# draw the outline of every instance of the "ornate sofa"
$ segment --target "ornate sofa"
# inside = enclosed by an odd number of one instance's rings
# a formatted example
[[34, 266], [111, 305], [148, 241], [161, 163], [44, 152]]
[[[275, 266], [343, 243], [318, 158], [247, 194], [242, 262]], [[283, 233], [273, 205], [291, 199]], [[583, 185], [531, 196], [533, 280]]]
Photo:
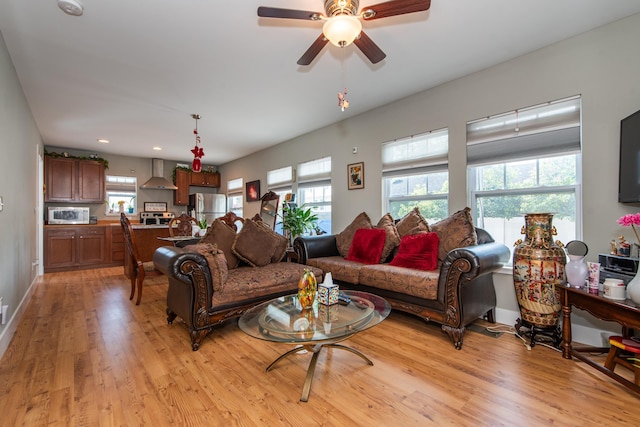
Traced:
[[[491, 274], [498, 270], [508, 261], [510, 252], [505, 245], [495, 242], [485, 230], [473, 228], [468, 208], [455, 214], [448, 219], [429, 227], [419, 215], [417, 221], [402, 224], [396, 221], [399, 230], [402, 225], [406, 234], [427, 233], [430, 229], [439, 235], [438, 258], [432, 270], [412, 268], [414, 258], [405, 266], [393, 265], [394, 252], [382, 259], [386, 262], [369, 264], [346, 259], [340, 249], [341, 239], [344, 246], [344, 233], [363, 224], [352, 227], [358, 218], [339, 235], [325, 235], [295, 238], [294, 249], [300, 263], [322, 269], [326, 274], [331, 271], [333, 279], [341, 288], [367, 291], [381, 296], [388, 300], [392, 308], [416, 315], [426, 320], [440, 323], [456, 349], [461, 349], [466, 325], [483, 316], [490, 322], [495, 322], [495, 311], [496, 297]], [[377, 228], [386, 228], [378, 222]]]
[[[213, 327], [229, 319], [239, 317], [248, 309], [263, 301], [297, 292], [298, 282], [306, 267], [311, 269], [318, 281], [322, 281], [322, 270], [290, 262], [283, 262], [287, 240], [260, 225], [260, 221], [236, 218], [234, 214], [228, 213], [224, 218], [215, 221], [202, 239], [203, 243], [184, 247], [160, 247], [154, 252], [153, 260], [155, 267], [167, 276], [169, 284], [167, 296], [167, 318], [169, 325], [179, 316], [184, 322], [190, 333], [193, 351], [198, 350], [203, 340]], [[241, 231], [236, 234], [235, 224], [238, 220], [244, 224]]]

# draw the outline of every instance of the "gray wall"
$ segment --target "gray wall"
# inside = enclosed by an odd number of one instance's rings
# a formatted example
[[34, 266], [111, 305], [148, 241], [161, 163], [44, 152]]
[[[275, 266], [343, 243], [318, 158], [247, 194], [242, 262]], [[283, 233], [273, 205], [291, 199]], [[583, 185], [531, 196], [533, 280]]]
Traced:
[[[329, 155], [333, 158], [332, 224], [334, 232], [339, 232], [360, 212], [365, 211], [375, 220], [382, 215], [381, 188], [381, 143], [401, 137], [445, 127], [449, 129], [449, 157], [450, 189], [449, 210], [453, 212], [467, 205], [465, 123], [470, 120], [578, 94], [582, 95], [583, 238], [590, 249], [587, 259], [596, 262], [598, 252], [608, 252], [609, 242], [620, 234], [635, 242], [632, 231], [618, 226], [616, 221], [621, 215], [634, 212], [639, 209], [617, 203], [619, 127], [620, 119], [640, 109], [640, 60], [637, 43], [640, 38], [640, 15], [636, 15], [437, 87], [283, 143], [277, 146], [220, 167], [224, 187], [226, 180], [241, 176], [246, 180], [261, 179], [265, 183], [267, 170]], [[495, 275], [499, 310], [518, 311], [511, 275]], [[346, 173], [347, 163], [365, 161], [365, 189], [347, 191]], [[245, 216], [251, 216], [259, 207], [252, 204], [245, 207]], [[587, 318], [583, 324], [604, 326]], [[352, 154], [353, 146], [358, 147], [358, 154]]]
[[[36, 270], [31, 263], [37, 259], [37, 229], [38, 175], [39, 167], [38, 152], [42, 150], [42, 141], [5, 46], [4, 40], [0, 33], [0, 146], [2, 153], [0, 157], [0, 195], [5, 206], [0, 214], [0, 229], [2, 233], [0, 248], [0, 296], [9, 307], [9, 317], [13, 316], [20, 303], [27, 294], [36, 277]], [[0, 325], [0, 337], [9, 336], [5, 332], [8, 325]], [[5, 340], [0, 340], [0, 356], [4, 350]]]

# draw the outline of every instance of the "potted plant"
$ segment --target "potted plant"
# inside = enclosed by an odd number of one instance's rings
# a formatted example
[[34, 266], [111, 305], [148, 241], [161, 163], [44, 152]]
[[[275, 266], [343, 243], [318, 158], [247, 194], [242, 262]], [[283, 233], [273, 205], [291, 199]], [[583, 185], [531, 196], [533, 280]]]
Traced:
[[289, 240], [289, 245], [292, 246], [293, 241], [296, 237], [305, 233], [313, 231], [317, 229], [318, 216], [312, 212], [312, 208], [306, 208], [305, 204], [298, 207], [295, 203], [283, 203], [281, 218], [284, 234]]
[[128, 203], [128, 213], [132, 214], [134, 211], [134, 202], [135, 196], [131, 197]]

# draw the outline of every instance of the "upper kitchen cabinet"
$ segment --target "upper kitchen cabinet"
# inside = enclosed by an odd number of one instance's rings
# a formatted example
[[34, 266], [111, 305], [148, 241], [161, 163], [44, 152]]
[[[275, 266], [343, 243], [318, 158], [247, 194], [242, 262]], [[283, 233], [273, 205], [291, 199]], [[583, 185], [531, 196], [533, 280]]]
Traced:
[[45, 156], [45, 202], [95, 203], [104, 203], [105, 197], [105, 171], [104, 164], [98, 161]]
[[174, 184], [177, 188], [177, 190], [174, 190], [174, 205], [179, 206], [184, 206], [188, 205], [189, 198], [189, 194], [190, 172], [186, 170], [182, 169], [175, 169]]
[[202, 172], [196, 173], [186, 169], [180, 168], [176, 168], [174, 172], [174, 183], [178, 189], [174, 191], [174, 205], [179, 206], [187, 206], [189, 199], [189, 187], [192, 186], [218, 188], [220, 187], [221, 178], [219, 172]]
[[209, 187], [218, 188], [220, 187], [220, 174], [217, 172], [203, 172], [198, 173], [190, 172], [190, 185], [195, 186]]

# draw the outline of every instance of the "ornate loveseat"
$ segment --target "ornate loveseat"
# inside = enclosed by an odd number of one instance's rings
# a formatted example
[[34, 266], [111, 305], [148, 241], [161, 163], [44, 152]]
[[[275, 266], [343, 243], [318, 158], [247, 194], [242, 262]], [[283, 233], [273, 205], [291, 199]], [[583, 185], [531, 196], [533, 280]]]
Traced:
[[[290, 262], [282, 262], [288, 241], [263, 225], [260, 220], [237, 218], [230, 212], [224, 217], [213, 222], [200, 244], [183, 247], [160, 247], [155, 251], [153, 259], [155, 267], [168, 277], [169, 284], [167, 296], [167, 320], [171, 325], [177, 316], [182, 319], [190, 332], [193, 351], [198, 350], [205, 336], [217, 325], [229, 319], [239, 317], [248, 309], [263, 301], [296, 292], [299, 279], [307, 267], [314, 272], [318, 281], [322, 280], [322, 270]], [[237, 234], [235, 224], [239, 221], [244, 224]]]
[[[331, 271], [334, 282], [339, 284], [341, 288], [367, 291], [381, 296], [388, 300], [393, 308], [419, 316], [425, 320], [440, 323], [456, 349], [461, 349], [466, 325], [483, 316], [495, 323], [495, 311], [496, 297], [491, 274], [498, 270], [508, 261], [510, 252], [505, 245], [495, 242], [485, 230], [474, 228], [467, 208], [438, 223], [430, 225], [421, 217], [417, 208], [399, 221], [394, 221], [387, 213], [375, 227], [363, 212], [340, 234], [295, 238], [294, 249], [300, 263], [322, 269], [326, 274]], [[370, 263], [352, 260], [358, 229], [383, 229], [386, 236], [380, 259], [374, 258]], [[427, 246], [417, 246], [419, 254], [403, 254], [402, 242], [410, 242], [421, 239]], [[365, 252], [377, 243], [372, 240], [365, 240]], [[429, 257], [422, 256], [428, 252]]]

